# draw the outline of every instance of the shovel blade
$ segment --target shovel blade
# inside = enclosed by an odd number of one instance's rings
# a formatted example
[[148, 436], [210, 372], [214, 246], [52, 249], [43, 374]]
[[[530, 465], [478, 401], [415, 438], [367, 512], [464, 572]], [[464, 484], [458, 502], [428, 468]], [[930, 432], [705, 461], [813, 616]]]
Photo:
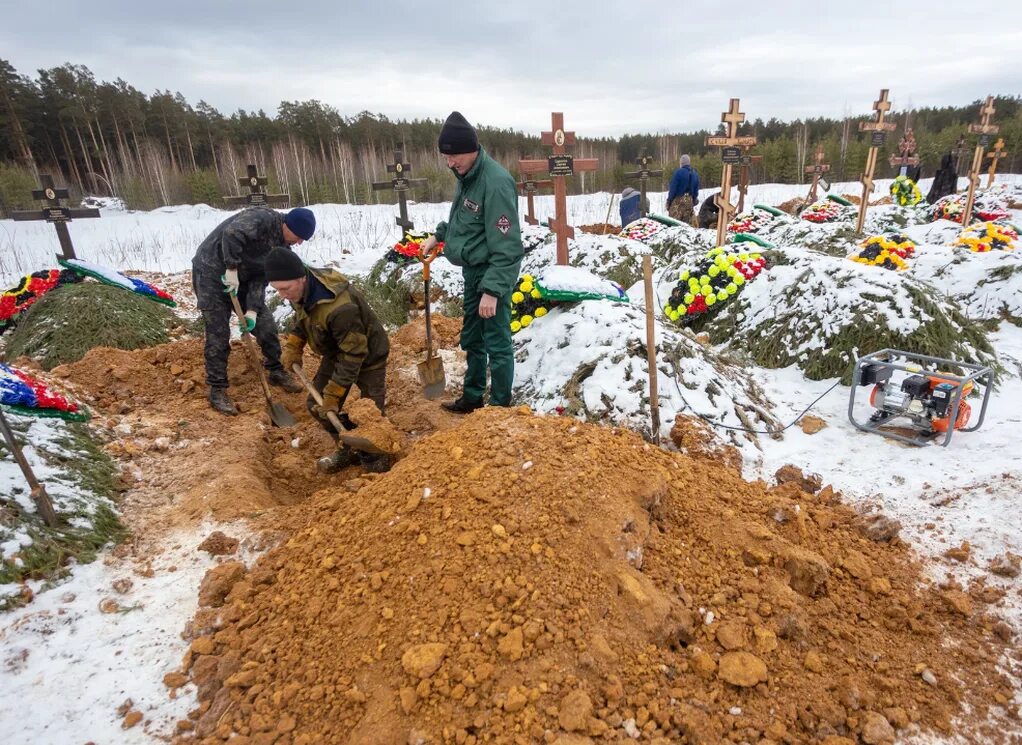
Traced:
[[292, 427], [296, 425], [297, 421], [291, 412], [282, 404], [278, 402], [273, 402], [268, 405], [270, 419], [273, 424], [278, 427]]
[[389, 454], [367, 438], [346, 433], [339, 433], [338, 438], [340, 442], [355, 450], [366, 452], [372, 454]]
[[442, 359], [438, 356], [419, 363], [417, 367], [420, 381], [423, 385], [424, 396], [430, 401], [443, 396], [446, 389], [446, 377]]

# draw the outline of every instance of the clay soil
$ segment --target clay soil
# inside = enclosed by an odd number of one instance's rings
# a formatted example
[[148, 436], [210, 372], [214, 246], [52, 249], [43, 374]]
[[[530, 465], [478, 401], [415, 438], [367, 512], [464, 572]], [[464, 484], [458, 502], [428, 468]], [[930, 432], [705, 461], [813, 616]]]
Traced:
[[[932, 584], [890, 524], [862, 518], [842, 503], [839, 489], [790, 472], [776, 486], [741, 479], [735, 452], [714, 446], [709, 434], [679, 426], [675, 451], [653, 448], [633, 433], [515, 409], [486, 409], [458, 418], [423, 399], [415, 368], [425, 348], [421, 318], [393, 333], [388, 380], [388, 420], [405, 439], [405, 454], [386, 475], [364, 474], [357, 465], [329, 477], [317, 473], [314, 464], [334, 443], [304, 410], [305, 395], [272, 391], [300, 420], [292, 430], [271, 427], [258, 383], [239, 344], [231, 351], [231, 393], [244, 411], [232, 419], [213, 414], [205, 400], [200, 339], [134, 352], [100, 349], [54, 373], [93, 407], [127, 482], [123, 513], [135, 536], [126, 548], [142, 560], [170, 528], [246, 518], [271, 548], [248, 567], [227, 552], [197, 590], [202, 608], [183, 633], [191, 645], [167, 695], [185, 695], [193, 682], [199, 699], [174, 736], [181, 742], [296, 745], [327, 743], [583, 743], [598, 742], [713, 743], [887, 743], [919, 731], [1004, 743], [1018, 727], [1011, 684], [1001, 671], [1017, 663], [1013, 631], [995, 615], [998, 593], [978, 582], [968, 587]], [[459, 319], [434, 318], [452, 397], [457, 395]]]

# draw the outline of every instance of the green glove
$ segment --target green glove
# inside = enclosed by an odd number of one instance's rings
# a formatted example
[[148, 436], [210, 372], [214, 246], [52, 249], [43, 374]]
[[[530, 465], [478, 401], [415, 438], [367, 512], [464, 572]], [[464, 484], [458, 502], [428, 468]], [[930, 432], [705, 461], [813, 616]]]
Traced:
[[247, 311], [243, 317], [239, 319], [238, 326], [239, 330], [242, 334], [247, 333], [251, 333], [254, 331], [256, 324], [256, 317], [257, 315], [255, 311]]

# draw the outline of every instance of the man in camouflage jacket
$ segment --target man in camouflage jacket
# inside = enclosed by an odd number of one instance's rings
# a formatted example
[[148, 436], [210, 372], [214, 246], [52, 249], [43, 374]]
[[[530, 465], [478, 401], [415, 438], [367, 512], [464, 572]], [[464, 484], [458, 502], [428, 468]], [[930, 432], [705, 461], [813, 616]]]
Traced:
[[262, 349], [269, 382], [290, 392], [299, 392], [302, 388], [283, 368], [280, 361], [281, 350], [276, 322], [265, 304], [266, 282], [263, 263], [268, 252], [275, 246], [295, 246], [312, 237], [315, 229], [314, 213], [305, 208], [292, 209], [285, 215], [269, 208], [251, 207], [224, 220], [200, 245], [192, 261], [192, 283], [205, 326], [205, 369], [211, 407], [226, 415], [237, 415], [237, 410], [227, 394], [228, 381], [227, 372], [230, 343], [230, 323], [234, 310], [229, 293], [236, 294], [246, 317], [238, 325], [254, 335]]
[[[329, 412], [336, 415], [347, 430], [355, 426], [342, 408], [353, 385], [357, 385], [362, 397], [373, 401], [382, 414], [385, 410], [386, 382], [386, 366], [389, 354], [389, 340], [381, 323], [360, 292], [351, 286], [346, 277], [333, 270], [306, 267], [298, 256], [288, 249], [276, 248], [268, 254], [265, 264], [266, 276], [274, 290], [294, 308], [294, 328], [285, 341], [282, 357], [284, 368], [290, 372], [295, 364], [301, 365], [306, 344], [322, 359], [312, 384], [322, 395], [323, 405], [317, 404], [311, 395], [306, 403], [309, 411], [336, 440], [336, 433], [328, 417]], [[390, 456], [357, 453], [342, 445], [334, 453], [319, 460], [316, 468], [325, 473], [332, 473], [360, 461], [365, 470], [379, 472], [390, 468]]]

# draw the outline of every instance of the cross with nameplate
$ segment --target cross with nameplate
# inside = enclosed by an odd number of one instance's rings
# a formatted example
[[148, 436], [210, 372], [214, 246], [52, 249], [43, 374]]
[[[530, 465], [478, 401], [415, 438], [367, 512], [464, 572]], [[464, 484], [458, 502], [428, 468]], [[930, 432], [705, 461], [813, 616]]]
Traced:
[[730, 202], [730, 195], [733, 167], [741, 164], [741, 147], [753, 147], [757, 142], [756, 136], [745, 136], [739, 137], [737, 133], [739, 124], [745, 121], [745, 113], [739, 111], [741, 99], [731, 98], [728, 112], [722, 113], [721, 120], [726, 126], [726, 134], [722, 136], [708, 136], [705, 140], [706, 147], [721, 147], [721, 158], [723, 163], [720, 192], [715, 196], [715, 203], [718, 207], [717, 246], [725, 245], [727, 232], [726, 227], [737, 210]]
[[525, 218], [526, 223], [533, 226], [538, 225], [538, 220], [535, 216], [534, 201], [534, 197], [538, 190], [542, 188], [548, 188], [553, 185], [553, 181], [548, 179], [536, 181], [523, 172], [522, 180], [516, 184], [520, 193], [526, 197], [527, 203], [527, 214]]
[[[737, 189], [739, 194], [739, 198], [737, 208], [738, 213], [744, 212], [744, 202], [747, 194], [749, 183], [749, 172], [752, 165], [761, 162], [764, 156], [759, 155], [750, 155], [744, 152], [740, 159], [739, 166], [739, 173]], [[745, 151], [749, 148], [743, 148]]]
[[254, 164], [248, 164], [246, 177], [238, 177], [238, 184], [242, 187], [248, 187], [250, 193], [237, 196], [224, 196], [223, 201], [230, 206], [265, 207], [287, 207], [290, 203], [289, 194], [267, 194], [264, 189], [268, 183], [267, 177], [258, 175], [257, 169]]
[[915, 155], [916, 147], [916, 142], [912, 128], [906, 128], [905, 133], [900, 141], [897, 154], [892, 154], [889, 160], [891, 167], [899, 167], [899, 175], [907, 175], [907, 169], [911, 166], [917, 166], [920, 162], [919, 158]]
[[624, 173], [625, 177], [633, 180], [637, 179], [640, 183], [640, 215], [644, 218], [647, 214], [647, 183], [651, 177], [662, 177], [663, 171], [659, 169], [653, 170], [649, 167], [656, 161], [653, 157], [646, 154], [645, 147], [640, 152], [639, 156], [634, 161], [640, 168], [636, 171]]
[[100, 210], [93, 208], [72, 208], [61, 206], [60, 201], [69, 199], [68, 188], [56, 188], [52, 176], [46, 174], [40, 176], [41, 188], [31, 191], [34, 199], [45, 201], [47, 205], [41, 210], [12, 211], [10, 217], [15, 221], [33, 221], [44, 220], [54, 225], [56, 230], [64, 259], [75, 259], [76, 255], [67, 225], [72, 219], [85, 218], [100, 218]]
[[830, 172], [830, 165], [823, 162], [825, 157], [825, 153], [822, 145], [818, 145], [814, 158], [816, 162], [812, 165], [805, 166], [804, 171], [807, 174], [812, 174], [812, 180], [810, 189], [807, 197], [807, 201], [810, 205], [816, 201], [819, 181], [823, 173]]
[[1003, 152], [1004, 144], [1003, 138], [999, 138], [994, 146], [993, 151], [986, 153], [986, 157], [991, 159], [990, 166], [988, 172], [988, 177], [987, 188], [990, 188], [994, 182], [998, 161], [1008, 153]]
[[568, 239], [574, 237], [574, 229], [568, 225], [565, 178], [577, 172], [589, 172], [598, 170], [599, 161], [595, 158], [575, 158], [567, 153], [565, 145], [575, 145], [576, 139], [575, 132], [565, 132], [563, 112], [553, 112], [551, 116], [552, 131], [541, 133], [541, 143], [552, 148], [552, 155], [546, 160], [523, 160], [518, 163], [523, 174], [549, 173], [553, 182], [555, 201], [555, 217], [549, 220], [550, 228], [557, 238], [557, 264], [568, 265]]
[[968, 192], [962, 218], [962, 226], [966, 227], [970, 224], [975, 200], [975, 192], [979, 185], [981, 167], [985, 150], [989, 146], [991, 136], [999, 132], [999, 127], [991, 123], [991, 119], [996, 110], [993, 104], [993, 96], [988, 96], [984, 105], [980, 110], [981, 118], [979, 124], [970, 124], [968, 128], [969, 133], [980, 135], [974, 151], [972, 163], [968, 177], [969, 181]]
[[414, 223], [408, 218], [407, 205], [407, 196], [410, 189], [426, 185], [429, 179], [424, 178], [407, 178], [412, 169], [411, 163], [404, 162], [402, 148], [397, 148], [394, 152], [394, 162], [386, 166], [387, 173], [395, 174], [390, 181], [376, 182], [372, 184], [373, 191], [393, 190], [398, 198], [400, 216], [396, 218], [396, 223], [402, 230], [402, 237], [405, 232], [413, 229]]
[[868, 152], [865, 168], [860, 180], [863, 186], [862, 195], [855, 232], [860, 235], [863, 230], [870, 195], [874, 189], [873, 177], [877, 163], [877, 151], [886, 143], [886, 133], [897, 128], [895, 123], [885, 121], [885, 116], [892, 106], [888, 99], [889, 89], [882, 89], [878, 100], [874, 102], [873, 108], [877, 113], [874, 121], [860, 122], [858, 126], [859, 132], [871, 132], [871, 145]]

